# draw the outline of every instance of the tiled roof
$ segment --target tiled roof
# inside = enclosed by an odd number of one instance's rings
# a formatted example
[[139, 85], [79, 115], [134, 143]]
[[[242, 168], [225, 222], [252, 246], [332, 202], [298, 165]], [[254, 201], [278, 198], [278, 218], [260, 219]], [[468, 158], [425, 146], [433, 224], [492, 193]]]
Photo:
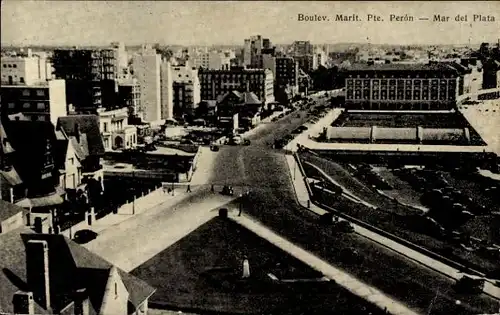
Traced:
[[0, 222], [9, 218], [20, 212], [24, 212], [26, 211], [22, 208], [8, 202], [4, 201], [0, 199]]
[[[51, 305], [55, 308], [63, 308], [70, 299], [72, 291], [86, 287], [94, 313], [99, 312], [102, 302], [102, 298], [108, 277], [111, 264], [78, 244], [61, 235], [47, 234], [35, 234], [26, 229], [21, 229], [0, 235], [0, 242], [2, 246], [0, 253], [0, 303], [0, 312], [13, 313], [12, 299], [15, 292], [19, 290], [30, 291], [26, 276], [26, 255], [25, 246], [29, 240], [44, 240], [48, 242], [49, 256], [49, 270], [51, 285], [54, 290], [51, 296]], [[145, 300], [153, 294], [155, 290], [145, 282], [119, 269], [119, 274], [129, 294], [129, 303], [136, 308], [142, 304]], [[35, 303], [35, 314], [47, 314], [47, 311]]]
[[104, 148], [99, 128], [99, 117], [96, 115], [71, 115], [67, 116], [58, 118], [57, 129], [62, 128], [69, 137], [77, 136], [76, 131], [77, 126], [81, 134], [86, 134], [87, 138], [87, 149], [90, 155], [100, 155], [104, 154]]
[[234, 91], [228, 92], [218, 97], [218, 98], [217, 102], [223, 102], [228, 96], [232, 95], [236, 96], [241, 103], [247, 105], [261, 105], [262, 103], [256, 95], [252, 92], [240, 92], [236, 90], [232, 90]]

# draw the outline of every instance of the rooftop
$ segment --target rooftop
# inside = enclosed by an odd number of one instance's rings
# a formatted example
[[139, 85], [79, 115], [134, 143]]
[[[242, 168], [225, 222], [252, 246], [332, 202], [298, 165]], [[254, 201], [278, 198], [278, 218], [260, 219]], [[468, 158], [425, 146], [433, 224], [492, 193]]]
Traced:
[[363, 64], [353, 64], [345, 70], [350, 71], [448, 71], [452, 72], [457, 70], [455, 68], [447, 64], [436, 63], [428, 64], [409, 64], [393, 63], [388, 64], [375, 64], [371, 65]]
[[20, 212], [24, 212], [27, 211], [20, 207], [0, 199], [0, 222], [9, 218], [15, 215]]
[[[12, 301], [14, 293], [19, 290], [26, 291], [33, 291], [33, 287], [27, 283], [27, 261], [26, 246], [30, 240], [42, 240], [47, 242], [49, 255], [49, 283], [51, 287], [51, 304], [53, 308], [60, 309], [66, 306], [71, 298], [71, 294], [77, 289], [86, 288], [93, 313], [98, 313], [101, 307], [108, 277], [113, 269], [117, 271], [129, 294], [129, 302], [136, 310], [155, 290], [143, 281], [113, 266], [108, 262], [62, 235], [46, 234], [35, 234], [24, 228], [0, 235], [0, 242], [2, 246], [0, 253], [0, 295], [0, 312], [13, 313]], [[48, 311], [35, 302], [35, 314], [48, 314]]]

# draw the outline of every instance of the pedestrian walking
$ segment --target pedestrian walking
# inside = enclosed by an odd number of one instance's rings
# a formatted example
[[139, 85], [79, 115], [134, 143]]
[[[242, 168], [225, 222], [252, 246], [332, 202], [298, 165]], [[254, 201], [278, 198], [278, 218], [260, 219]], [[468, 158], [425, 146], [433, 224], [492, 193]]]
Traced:
[[242, 207], [240, 204], [239, 209], [238, 216], [241, 216], [242, 212]]
[[187, 191], [188, 193], [192, 191], [191, 190], [189, 183], [187, 186]]

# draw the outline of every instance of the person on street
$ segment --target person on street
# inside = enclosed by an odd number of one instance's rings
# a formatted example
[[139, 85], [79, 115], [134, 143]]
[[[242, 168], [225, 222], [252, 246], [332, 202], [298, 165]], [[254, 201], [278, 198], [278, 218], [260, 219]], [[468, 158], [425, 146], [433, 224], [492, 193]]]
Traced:
[[187, 186], [187, 192], [191, 192], [191, 189], [189, 183]]

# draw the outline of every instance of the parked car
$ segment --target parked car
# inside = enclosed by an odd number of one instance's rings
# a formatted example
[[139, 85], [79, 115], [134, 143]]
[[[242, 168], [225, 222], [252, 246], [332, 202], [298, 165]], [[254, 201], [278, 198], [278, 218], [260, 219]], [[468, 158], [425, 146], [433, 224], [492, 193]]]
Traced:
[[211, 145], [210, 148], [210, 150], [214, 152], [218, 152], [219, 150], [219, 146], [215, 145]]
[[98, 233], [88, 229], [84, 229], [76, 232], [73, 238], [74, 241], [79, 244], [84, 244], [89, 242], [97, 238], [98, 234]]
[[465, 275], [457, 281], [455, 287], [455, 289], [459, 292], [471, 294], [479, 294], [483, 292], [485, 280], [482, 278], [474, 276], [469, 275]]
[[229, 196], [233, 196], [234, 195], [234, 191], [232, 187], [233, 186], [229, 186], [225, 185], [222, 190], [221, 193], [221, 194]]
[[249, 144], [250, 146], [251, 142], [249, 139], [244, 139], [243, 144], [244, 145], [248, 146]]
[[341, 232], [348, 233], [352, 233], [354, 232], [354, 228], [351, 224], [350, 222], [344, 220], [335, 224], [334, 228], [338, 231]]

